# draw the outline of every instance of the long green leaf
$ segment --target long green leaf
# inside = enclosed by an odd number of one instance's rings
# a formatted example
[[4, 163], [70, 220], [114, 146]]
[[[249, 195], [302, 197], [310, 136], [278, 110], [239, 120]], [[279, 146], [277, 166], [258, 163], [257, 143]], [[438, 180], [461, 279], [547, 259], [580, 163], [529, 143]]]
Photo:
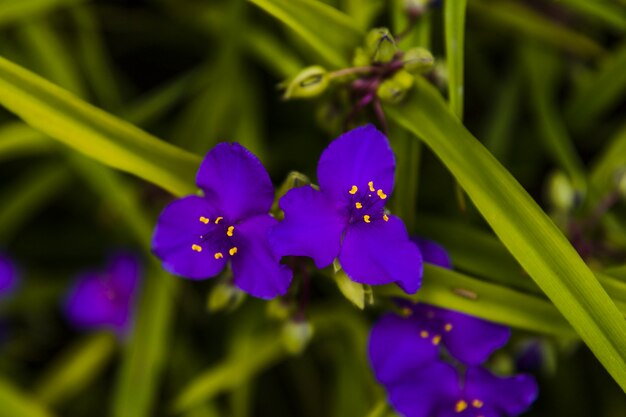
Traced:
[[306, 41], [328, 64], [338, 68], [347, 66], [355, 47], [359, 45], [364, 34], [350, 17], [326, 4], [318, 1], [308, 0], [248, 0], [283, 22]]
[[446, 59], [448, 71], [448, 92], [451, 110], [461, 121], [463, 117], [464, 85], [464, 45], [465, 17], [467, 0], [456, 0], [444, 2], [444, 21], [445, 41]]
[[52, 417], [52, 414], [40, 404], [36, 400], [36, 399], [22, 392], [7, 381], [0, 379], [0, 417]]
[[616, 186], [616, 175], [620, 169], [626, 169], [626, 124], [625, 124], [605, 148], [603, 152], [593, 164], [589, 177], [590, 187], [594, 193], [596, 198], [600, 198], [609, 192]]
[[0, 26], [6, 25], [32, 16], [45, 13], [55, 8], [63, 6], [68, 6], [80, 3], [87, 0], [22, 0], [16, 1], [6, 0], [1, 2], [0, 3]]
[[21, 122], [11, 122], [0, 125], [0, 161], [23, 156], [48, 152], [54, 149], [57, 144]]
[[559, 3], [564, 7], [566, 7], [578, 12], [583, 16], [595, 19], [616, 29], [622, 32], [626, 31], [626, 12], [625, 7], [617, 4], [613, 1], [596, 0], [592, 1], [586, 0], [560, 0]]
[[0, 58], [0, 103], [36, 129], [88, 156], [112, 167], [131, 173], [156, 184], [178, 196], [195, 192], [194, 179], [200, 159], [197, 157], [160, 140], [137, 128], [115, 117], [80, 100], [69, 93], [7, 60]]
[[456, 178], [499, 238], [522, 266], [552, 301], [621, 387], [626, 390], [626, 327], [623, 316], [577, 253], [558, 229], [519, 184], [475, 138], [458, 121], [448, 110], [445, 103], [435, 89], [423, 79], [417, 79], [415, 91], [409, 100], [401, 106], [385, 108], [390, 116], [425, 142], [442, 161]]

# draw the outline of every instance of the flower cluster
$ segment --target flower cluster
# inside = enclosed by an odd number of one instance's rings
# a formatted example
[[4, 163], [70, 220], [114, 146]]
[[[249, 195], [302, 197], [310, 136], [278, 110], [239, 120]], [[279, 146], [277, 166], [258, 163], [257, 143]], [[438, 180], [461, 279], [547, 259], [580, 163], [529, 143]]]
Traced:
[[421, 281], [421, 256], [418, 247], [410, 241], [402, 221], [385, 210], [385, 202], [391, 194], [394, 182], [395, 160], [387, 138], [373, 126], [369, 125], [349, 131], [337, 139], [322, 153], [317, 170], [319, 189], [309, 186], [292, 189], [279, 201], [286, 218], [280, 223], [268, 213], [275, 197], [271, 180], [259, 160], [239, 144], [219, 144], [209, 152], [199, 168], [196, 183], [204, 192], [204, 196], [189, 196], [175, 201], [166, 207], [159, 218], [152, 244], [153, 250], [168, 271], [192, 279], [204, 279], [218, 275], [229, 260], [232, 266], [234, 284], [242, 290], [256, 297], [268, 299], [285, 294], [291, 282], [292, 272], [279, 262], [283, 256], [304, 256], [312, 258], [319, 269], [328, 266], [337, 258], [352, 281], [373, 285], [396, 283], [409, 293], [418, 291]]
[[[417, 304], [401, 303], [404, 315], [386, 314], [376, 323], [371, 332], [369, 342], [369, 358], [377, 378], [387, 390], [390, 404], [405, 417], [490, 417], [515, 416], [523, 412], [530, 406], [537, 396], [537, 386], [532, 376], [522, 374], [510, 377], [498, 377], [481, 366], [494, 351], [506, 344], [511, 333], [507, 327], [488, 322], [471, 316], [422, 303]], [[450, 267], [450, 261], [442, 247], [422, 239], [416, 240], [426, 261], [442, 267]], [[447, 362], [440, 359], [444, 350], [452, 361]]]

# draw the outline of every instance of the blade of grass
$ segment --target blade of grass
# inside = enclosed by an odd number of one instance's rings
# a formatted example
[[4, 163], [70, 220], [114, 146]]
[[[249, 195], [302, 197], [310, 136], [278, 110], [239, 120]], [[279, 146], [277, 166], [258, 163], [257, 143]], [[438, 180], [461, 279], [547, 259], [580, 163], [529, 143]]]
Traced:
[[22, 392], [8, 381], [0, 378], [0, 417], [52, 417], [53, 415], [42, 405], [38, 403], [36, 399]]
[[0, 126], [0, 161], [24, 156], [49, 152], [55, 149], [55, 144], [53, 141], [21, 122], [9, 122]]
[[0, 27], [6, 25], [17, 22], [36, 15], [43, 14], [59, 7], [69, 6], [81, 3], [87, 0], [22, 0], [18, 1], [4, 1], [0, 2]]
[[448, 94], [451, 110], [461, 121], [463, 117], [464, 89], [464, 47], [465, 17], [467, 0], [457, 0], [444, 2], [444, 29], [446, 60], [448, 72]]

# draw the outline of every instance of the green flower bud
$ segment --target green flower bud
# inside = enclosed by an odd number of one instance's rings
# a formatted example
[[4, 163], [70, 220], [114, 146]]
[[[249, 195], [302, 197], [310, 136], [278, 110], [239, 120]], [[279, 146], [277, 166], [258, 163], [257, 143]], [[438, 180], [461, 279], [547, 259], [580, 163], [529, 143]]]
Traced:
[[360, 67], [369, 66], [371, 63], [369, 54], [363, 48], [359, 47], [355, 49], [354, 56], [352, 62], [354, 67]]
[[391, 61], [397, 50], [394, 38], [393, 37], [387, 28], [377, 28], [370, 31], [366, 37], [365, 48], [372, 62], [377, 63], [385, 63]]
[[284, 99], [303, 98], [311, 98], [319, 95], [325, 91], [329, 84], [329, 79], [327, 71], [323, 68], [319, 66], [312, 66], [306, 68], [296, 75], [293, 79], [289, 80], [281, 85], [287, 87], [283, 96]]
[[309, 322], [303, 321], [290, 321], [283, 327], [281, 335], [285, 348], [288, 352], [295, 355], [302, 353], [314, 335], [314, 331], [313, 327]]
[[404, 69], [414, 74], [421, 74], [426, 72], [431, 69], [434, 65], [434, 58], [430, 51], [424, 48], [418, 47], [417, 48], [413, 48], [407, 51], [404, 55], [403, 61], [404, 65]]
[[275, 298], [270, 301], [266, 304], [266, 312], [268, 317], [281, 321], [287, 320], [292, 314], [293, 306], [287, 303], [283, 300], [279, 298]]
[[229, 283], [218, 283], [211, 292], [208, 298], [207, 306], [209, 311], [214, 312], [225, 310], [231, 311], [237, 308], [245, 298], [245, 293], [240, 290]]
[[548, 180], [547, 192], [550, 203], [556, 210], [563, 212], [569, 212], [576, 204], [576, 192], [567, 176], [563, 173], [559, 171], [553, 173]]
[[382, 101], [393, 104], [398, 103], [403, 100], [407, 93], [413, 85], [415, 77], [406, 71], [398, 71], [390, 78], [382, 82], [377, 89], [377, 95]]

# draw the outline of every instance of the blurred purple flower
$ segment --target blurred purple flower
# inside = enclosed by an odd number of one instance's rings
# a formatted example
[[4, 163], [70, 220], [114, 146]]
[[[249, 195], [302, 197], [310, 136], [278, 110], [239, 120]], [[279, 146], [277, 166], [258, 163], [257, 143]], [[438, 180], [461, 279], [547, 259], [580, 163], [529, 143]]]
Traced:
[[17, 269], [15, 265], [11, 259], [4, 254], [0, 253], [0, 298], [8, 295], [14, 291], [18, 284], [18, 274]]
[[522, 374], [506, 377], [499, 377], [480, 367], [468, 367], [461, 382], [456, 370], [451, 365], [438, 361], [433, 361], [418, 372], [408, 374], [387, 387], [389, 400], [393, 407], [404, 417], [514, 417], [526, 411], [535, 400], [538, 393], [538, 388], [534, 378], [530, 375]]
[[174, 274], [192, 279], [205, 279], [218, 275], [230, 259], [232, 267], [234, 282], [237, 287], [253, 296], [267, 299], [286, 294], [293, 274], [286, 266], [280, 264], [267, 243], [267, 230], [278, 222], [268, 214], [273, 203], [274, 191], [269, 175], [257, 157], [239, 144], [220, 143], [207, 154], [198, 171], [196, 183], [204, 192], [204, 196], [188, 196], [174, 201], [165, 208], [159, 217], [152, 243], [153, 252], [163, 261], [164, 268]]
[[418, 248], [410, 241], [403, 222], [398, 218], [385, 212], [384, 206], [393, 189], [394, 181], [395, 159], [387, 138], [371, 124], [350, 131], [342, 135], [330, 144], [323, 153], [317, 167], [319, 190], [309, 186], [292, 189], [279, 201], [286, 219], [269, 231], [270, 245], [279, 256], [306, 256], [312, 258], [318, 268], [327, 267], [337, 257], [345, 273], [355, 282], [374, 285], [396, 282], [406, 292], [415, 293], [421, 285], [422, 261]]
[[135, 296], [137, 292], [140, 278], [140, 267], [136, 258], [132, 255], [124, 253], [119, 253], [111, 257], [104, 271], [90, 271], [80, 274], [77, 278], [66, 299], [64, 308], [66, 316], [72, 324], [81, 329], [110, 328], [123, 336], [130, 329]]

